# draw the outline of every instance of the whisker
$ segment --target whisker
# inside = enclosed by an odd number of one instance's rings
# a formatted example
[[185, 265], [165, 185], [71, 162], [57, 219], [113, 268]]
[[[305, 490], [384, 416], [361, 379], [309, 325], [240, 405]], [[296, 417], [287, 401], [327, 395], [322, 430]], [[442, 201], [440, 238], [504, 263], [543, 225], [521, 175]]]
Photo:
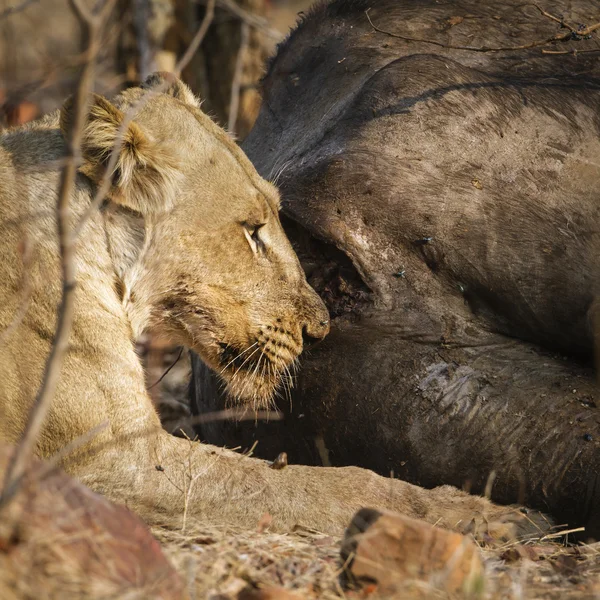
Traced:
[[247, 352], [259, 343], [258, 340], [257, 341], [241, 353], [236, 355], [228, 364], [224, 366], [222, 370], [220, 371], [219, 375], [222, 375], [225, 370], [236, 360], [240, 358]]
[[[258, 375], [258, 370], [262, 360], [266, 355], [262, 352], [261, 355], [258, 360], [254, 370], [252, 374], [252, 379], [256, 379]], [[256, 412], [257, 408], [257, 396], [256, 391], [254, 391], [252, 399], [253, 408]]]
[[260, 347], [254, 350], [244, 361], [234, 373], [234, 374], [238, 374], [247, 362], [253, 357], [256, 352], [260, 351]]
[[[258, 368], [265, 353], [261, 353], [261, 354], [257, 362], [253, 371], [247, 375], [246, 380], [241, 390], [239, 395], [242, 396], [245, 394], [246, 390], [251, 383], [255, 378]], [[253, 408], [255, 409], [255, 398], [256, 394], [254, 391], [252, 400], [253, 404]]]

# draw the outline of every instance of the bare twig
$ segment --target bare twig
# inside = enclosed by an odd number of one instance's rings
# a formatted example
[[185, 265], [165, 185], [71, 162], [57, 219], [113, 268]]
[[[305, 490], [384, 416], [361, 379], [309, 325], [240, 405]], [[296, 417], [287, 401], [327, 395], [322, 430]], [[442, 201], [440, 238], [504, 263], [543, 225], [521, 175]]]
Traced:
[[19, 4], [15, 5], [16, 6], [9, 7], [0, 12], [0, 20], [27, 9], [31, 5], [38, 2], [40, 0], [25, 0]]
[[556, 23], [557, 23], [562, 27], [567, 27], [571, 29], [565, 22], [562, 18], [554, 16], [547, 12], [540, 6], [537, 4], [533, 4], [542, 14], [545, 17], [547, 17]]
[[594, 31], [600, 28], [600, 22], [588, 27], [582, 26], [576, 27], [567, 23], [564, 18], [553, 15], [544, 10], [538, 5], [534, 3], [533, 5], [539, 10], [542, 15], [559, 24], [563, 28], [568, 29], [576, 38], [589, 36]]
[[589, 26], [582, 28], [584, 29], [579, 29], [575, 32], [577, 36], [585, 38], [585, 37], [589, 36], [595, 31], [599, 30], [600, 28], [600, 22], [599, 22]]
[[563, 18], [556, 17], [556, 16], [549, 13], [542, 9], [539, 5], [534, 3], [533, 6], [539, 10], [542, 15], [557, 23], [563, 27], [569, 28], [572, 32], [574, 30], [568, 25], [566, 23]]
[[205, 15], [198, 30], [181, 59], [177, 64], [174, 71], [177, 76], [179, 76], [184, 68], [185, 68], [199, 48], [214, 18], [214, 12], [216, 0], [207, 0]]
[[[171, 83], [167, 77], [163, 82], [147, 92], [127, 110], [117, 132], [114, 143], [112, 152], [107, 163], [106, 169], [96, 191], [94, 198], [83, 214], [71, 233], [72, 241], [76, 240], [88, 220], [99, 208], [109, 191], [112, 181], [112, 176], [118, 160], [124, 136], [129, 126], [141, 108], [153, 97], [165, 91]], [[190, 61], [202, 42], [214, 18], [214, 9], [216, 0], [208, 0], [205, 14], [199, 28], [186, 51], [175, 67], [174, 72], [175, 76], [179, 76], [181, 72]]]
[[571, 55], [576, 56], [580, 54], [596, 53], [600, 52], [600, 48], [583, 50], [579, 50], [575, 48], [570, 50], [559, 50], [561, 51], [542, 49], [542, 54], [555, 55]]
[[576, 533], [585, 531], [585, 527], [579, 527], [571, 529], [563, 530], [554, 533], [545, 535], [541, 537], [539, 541], [542, 542], [548, 540], [557, 538], [562, 537], [571, 533]]
[[[429, 39], [417, 38], [406, 36], [385, 30], [378, 27], [374, 24], [369, 14], [370, 9], [366, 9], [365, 14], [372, 28], [376, 31], [394, 38], [401, 39], [407, 41], [429, 44], [448, 49], [485, 53], [520, 51], [548, 45], [557, 42], [565, 42], [571, 40], [579, 40], [585, 38], [598, 29], [600, 29], [600, 22], [593, 25], [574, 30], [565, 24], [563, 25], [569, 30], [564, 33], [557, 33], [550, 37], [543, 40], [539, 40], [516, 46], [498, 47], [488, 47], [484, 46], [480, 47], [448, 44]], [[548, 16], [554, 20], [559, 19], [542, 11], [544, 16]]]
[[282, 32], [272, 28], [268, 25], [268, 20], [252, 13], [238, 5], [234, 0], [218, 0], [218, 6], [228, 11], [235, 16], [248, 25], [260, 31], [273, 39], [280, 40], [283, 36]]
[[193, 471], [192, 457], [194, 446], [194, 442], [188, 438], [189, 445], [189, 450], [187, 458], [187, 472], [185, 472], [186, 464], [182, 464], [184, 471], [184, 484], [185, 488], [184, 497], [184, 509], [182, 517], [182, 532], [185, 533], [186, 529], [188, 512], [192, 493], [194, 488], [200, 477], [204, 475], [216, 465], [220, 456], [217, 454], [210, 460], [209, 464], [204, 467], [195, 473]]
[[66, 141], [67, 151], [66, 163], [60, 178], [57, 205], [57, 229], [59, 241], [62, 278], [62, 294], [58, 314], [58, 321], [50, 353], [46, 363], [39, 391], [31, 408], [21, 440], [8, 467], [0, 500], [2, 504], [9, 500], [17, 490], [37, 440], [41, 428], [49, 409], [58, 384], [62, 363], [67, 350], [74, 312], [75, 272], [74, 245], [70, 230], [71, 213], [69, 203], [80, 160], [80, 147], [87, 113], [88, 101], [93, 85], [95, 61], [99, 50], [103, 25], [116, 0], [107, 0], [99, 13], [91, 13], [81, 0], [71, 0], [73, 9], [81, 25], [82, 33], [82, 46], [86, 48], [86, 61], [82, 68], [78, 86], [73, 100], [71, 129]]
[[108, 421], [104, 421], [83, 434], [74, 439], [49, 458], [44, 461], [39, 471], [36, 472], [36, 477], [42, 479], [45, 475], [53, 470], [67, 457], [73, 452], [79, 448], [85, 445], [97, 436], [108, 427], [109, 423]]
[[273, 421], [278, 421], [283, 419], [283, 415], [279, 411], [269, 410], [249, 411], [246, 409], [223, 409], [225, 410], [216, 411], [186, 418], [185, 421], [190, 424], [200, 424], [228, 420], [235, 420], [236, 422], [252, 420], [256, 421], [260, 420]]
[[231, 134], [235, 134], [236, 125], [239, 111], [239, 107], [241, 84], [242, 75], [243, 75], [244, 60], [248, 50], [249, 42], [250, 27], [246, 22], [242, 22], [240, 34], [240, 44], [237, 56], [231, 88], [231, 93], [229, 110], [228, 129]]
[[185, 348], [181, 347], [177, 356], [175, 360], [171, 364], [153, 384], [148, 387], [148, 391], [149, 390], [160, 384], [167, 375], [173, 369], [180, 359], [182, 355], [184, 349]]
[[[53, 473], [59, 467], [60, 463], [74, 451], [88, 443], [109, 426], [108, 421], [105, 421], [71, 441], [48, 459], [41, 463], [34, 464], [31, 469], [27, 471], [27, 479], [28, 483], [40, 482]], [[12, 495], [3, 495], [0, 499], [0, 507], [10, 500], [17, 488], [16, 484]], [[22, 479], [15, 483], [20, 483]], [[14, 453], [18, 452], [17, 448]]]

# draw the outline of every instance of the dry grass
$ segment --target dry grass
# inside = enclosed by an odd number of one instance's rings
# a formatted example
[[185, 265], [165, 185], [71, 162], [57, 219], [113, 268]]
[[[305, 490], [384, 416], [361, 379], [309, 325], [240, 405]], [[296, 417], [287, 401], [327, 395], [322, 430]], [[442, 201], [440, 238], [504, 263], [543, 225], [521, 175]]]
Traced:
[[[196, 525], [183, 536], [180, 532], [163, 529], [153, 530], [171, 561], [185, 580], [192, 598], [219, 600], [234, 599], [245, 586], [282, 586], [308, 599], [380, 598], [374, 586], [365, 591], [343, 591], [337, 581], [340, 570], [339, 553], [340, 539], [305, 530], [286, 535], [267, 532], [238, 530]], [[492, 600], [549, 599], [600, 599], [600, 544], [581, 546], [566, 546], [559, 543], [531, 540], [523, 544], [511, 543], [500, 546], [481, 548], [487, 565], [484, 598]], [[432, 598], [449, 599], [454, 596], [434, 591], [427, 584], [400, 591], [394, 598]]]
[[187, 534], [158, 528], [152, 531], [161, 543], [166, 554], [187, 583], [191, 598], [224, 599], [235, 598], [241, 589], [248, 585], [261, 586], [275, 585], [298, 591], [306, 598], [336, 599], [344, 596], [336, 577], [339, 573], [339, 540], [316, 532], [301, 530], [291, 534], [281, 534], [214, 527], [188, 525]]

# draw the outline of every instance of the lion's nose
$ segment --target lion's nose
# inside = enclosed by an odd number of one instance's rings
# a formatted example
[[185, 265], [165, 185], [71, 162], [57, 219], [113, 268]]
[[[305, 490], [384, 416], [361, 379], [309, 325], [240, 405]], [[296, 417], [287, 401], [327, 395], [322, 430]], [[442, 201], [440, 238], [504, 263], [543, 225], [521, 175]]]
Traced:
[[304, 300], [304, 322], [302, 328], [302, 332], [303, 344], [305, 348], [310, 346], [324, 339], [329, 332], [330, 326], [330, 317], [326, 305], [316, 292], [307, 285], [305, 289]]
[[323, 318], [314, 322], [306, 323], [303, 328], [302, 333], [304, 348], [309, 347], [324, 339], [329, 332], [329, 318]]

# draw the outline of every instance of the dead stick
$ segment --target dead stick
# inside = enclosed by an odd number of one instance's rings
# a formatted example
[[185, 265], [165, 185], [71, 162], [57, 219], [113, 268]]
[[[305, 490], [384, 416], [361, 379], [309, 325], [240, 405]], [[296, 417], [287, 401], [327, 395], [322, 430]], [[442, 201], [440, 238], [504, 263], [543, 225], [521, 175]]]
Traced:
[[533, 4], [540, 12], [544, 16], [566, 28], [567, 28], [572, 32], [576, 30], [571, 26], [566, 23], [563, 19], [549, 13], [544, 10], [537, 4]]
[[260, 31], [266, 35], [276, 40], [280, 40], [284, 37], [283, 33], [270, 27], [266, 18], [256, 15], [241, 7], [233, 0], [218, 0], [218, 5], [252, 27]]
[[370, 9], [366, 9], [365, 14], [372, 28], [377, 32], [399, 39], [407, 41], [429, 44], [448, 49], [469, 51], [481, 53], [500, 52], [518, 51], [525, 50], [547, 45], [556, 42], [564, 42], [573, 38], [573, 34], [579, 37], [584, 37], [591, 34], [595, 30], [600, 29], [600, 22], [576, 32], [570, 30], [561, 34], [556, 34], [552, 37], [541, 40], [531, 42], [522, 45], [505, 47], [478, 47], [447, 44], [428, 39], [409, 37], [382, 29], [376, 26], [372, 21], [369, 14]]
[[6, 339], [12, 335], [18, 327], [24, 318], [29, 308], [32, 291], [32, 287], [30, 273], [29, 269], [32, 261], [33, 249], [29, 239], [25, 238], [22, 243], [22, 254], [23, 274], [21, 280], [21, 298], [19, 303], [19, 307], [15, 313], [12, 320], [4, 330], [0, 332], [0, 345], [2, 345]]
[[542, 54], [553, 55], [571, 55], [576, 56], [580, 54], [596, 53], [600, 52], [600, 48], [583, 50], [579, 50], [575, 48], [576, 49], [558, 51], [552, 50], [542, 49]]
[[231, 92], [228, 123], [228, 130], [231, 134], [235, 134], [236, 125], [239, 111], [239, 107], [241, 86], [241, 80], [243, 75], [244, 59], [248, 49], [249, 43], [249, 37], [250, 27], [246, 22], [242, 22], [240, 30], [240, 44], [237, 56], [231, 88]]
[[183, 56], [177, 64], [174, 71], [176, 76], [179, 76], [182, 71], [190, 61], [200, 46], [213, 20], [216, 0], [208, 0], [206, 4], [206, 11], [200, 26], [197, 32], [192, 40]]
[[600, 28], [600, 23], [597, 23], [591, 26], [583, 27], [579, 28], [569, 24], [563, 19], [551, 14], [544, 10], [537, 4], [533, 4], [540, 12], [544, 16], [561, 25], [560, 26], [569, 30], [573, 34], [578, 37], [584, 37], [589, 35], [596, 30]]
[[57, 204], [57, 229], [59, 241], [62, 282], [62, 294], [58, 314], [58, 321], [50, 353], [46, 362], [41, 385], [30, 412], [24, 432], [8, 467], [0, 500], [0, 505], [5, 504], [16, 492], [36, 443], [56, 390], [64, 357], [67, 351], [73, 318], [75, 294], [75, 247], [70, 235], [71, 223], [71, 213], [69, 203], [80, 160], [80, 147], [87, 114], [88, 101], [93, 85], [95, 63], [100, 45], [100, 35], [105, 19], [112, 8], [115, 0], [108, 0], [99, 14], [92, 14], [80, 0], [71, 0], [72, 7], [82, 27], [82, 44], [86, 49], [86, 60], [83, 66], [78, 86], [73, 101], [73, 123], [66, 142], [67, 155], [60, 179]]

